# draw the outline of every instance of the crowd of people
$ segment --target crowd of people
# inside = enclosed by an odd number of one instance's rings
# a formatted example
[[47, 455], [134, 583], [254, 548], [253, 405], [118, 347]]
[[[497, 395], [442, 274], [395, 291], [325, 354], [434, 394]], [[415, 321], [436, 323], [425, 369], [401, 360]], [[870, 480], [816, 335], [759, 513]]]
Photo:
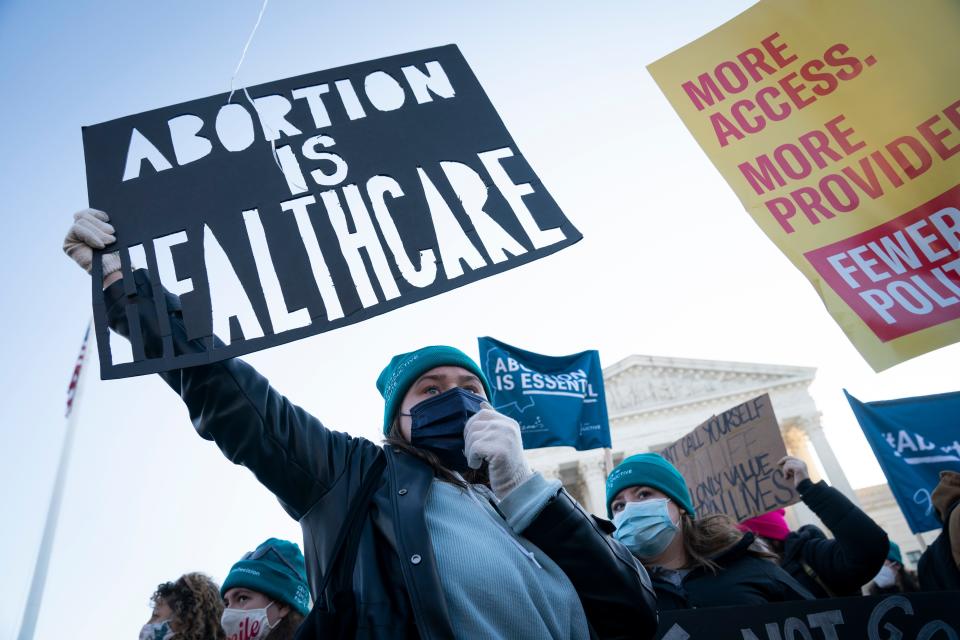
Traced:
[[[470, 357], [453, 347], [429, 346], [393, 357], [375, 382], [384, 400], [383, 445], [326, 428], [318, 419], [288, 401], [248, 364], [237, 358], [158, 374], [182, 399], [201, 438], [214, 441], [230, 461], [248, 467], [302, 527], [304, 556], [295, 543], [271, 538], [236, 562], [221, 587], [196, 572], [159, 586], [153, 596], [154, 612], [141, 632], [141, 639], [362, 637], [367, 638], [653, 638], [661, 610], [743, 605], [923, 589], [960, 589], [960, 474], [945, 472], [933, 499], [944, 530], [920, 560], [918, 580], [905, 570], [899, 550], [882, 529], [841, 493], [823, 482], [813, 483], [802, 460], [788, 456], [778, 463], [806, 506], [831, 530], [832, 538], [811, 524], [792, 532], [781, 510], [738, 524], [725, 515], [697, 513], [684, 477], [665, 459], [651, 452], [627, 457], [609, 475], [606, 486], [607, 519], [591, 516], [555, 481], [532, 471], [525, 458], [518, 424], [486, 403], [491, 391], [482, 370]], [[206, 346], [187, 337], [176, 296], [154, 288], [144, 271], [134, 271], [136, 296], [125, 293], [118, 259], [104, 261], [105, 300], [111, 329], [124, 336], [130, 332], [128, 309], [136, 310], [147, 356], [160, 354], [167, 339], [178, 353], [200, 352]], [[90, 209], [77, 213], [63, 249], [89, 272], [94, 252], [116, 241], [107, 214]], [[167, 322], [159, 323], [156, 310], [167, 308]]]

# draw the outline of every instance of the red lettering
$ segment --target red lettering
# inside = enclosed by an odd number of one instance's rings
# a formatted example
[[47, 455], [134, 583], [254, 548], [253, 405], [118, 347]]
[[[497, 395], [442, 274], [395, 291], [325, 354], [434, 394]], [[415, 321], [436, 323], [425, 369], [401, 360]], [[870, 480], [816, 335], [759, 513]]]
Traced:
[[742, 175], [759, 196], [767, 191], [773, 191], [779, 186], [785, 186], [786, 182], [768, 155], [764, 154], [755, 158], [756, 167], [749, 162], [745, 162], [738, 165]]
[[860, 159], [859, 164], [863, 174], [861, 177], [851, 166], [843, 167], [841, 170], [844, 175], [853, 182], [867, 195], [871, 198], [875, 199], [883, 195], [883, 189], [870, 161], [870, 157], [865, 157]]
[[708, 73], [700, 74], [697, 79], [699, 86], [692, 81], [683, 82], [682, 87], [698, 111], [702, 111], [707, 106], [712, 106], [717, 102], [723, 101], [724, 97]]
[[[841, 175], [835, 174], [829, 174], [820, 180], [819, 187], [825, 197], [834, 210], [844, 213], [852, 211], [858, 207], [860, 203], [859, 197], [846, 180]], [[838, 193], [831, 189], [831, 185], [835, 185], [846, 199], [846, 202], [841, 201]]]
[[761, 41], [761, 43], [771, 57], [781, 69], [785, 67], [797, 59], [795, 54], [788, 57], [781, 55], [787, 48], [786, 43], [780, 44], [773, 42], [780, 37], [780, 33], [776, 32]]
[[801, 92], [806, 88], [805, 84], [800, 83], [796, 85], [791, 83], [799, 76], [796, 72], [791, 72], [779, 80], [778, 83], [797, 108], [801, 109], [815, 102], [816, 98], [812, 97], [805, 99], [801, 96]]
[[822, 97], [830, 94], [838, 87], [839, 81], [830, 73], [818, 73], [826, 66], [820, 59], [816, 59], [807, 62], [801, 68], [800, 73], [802, 78], [809, 82], [815, 83], [811, 90], [817, 95]]
[[812, 225], [818, 224], [820, 220], [817, 216], [818, 212], [825, 220], [836, 217], [830, 210], [823, 206], [820, 193], [814, 187], [801, 187], [791, 192], [791, 196]]
[[[788, 177], [792, 179], [802, 179], [810, 175], [812, 171], [812, 166], [807, 158], [796, 145], [789, 143], [784, 143], [774, 149], [773, 156], [779, 166]], [[788, 161], [791, 156], [796, 164], [796, 168]]]
[[841, 160], [843, 156], [830, 148], [830, 139], [826, 134], [819, 130], [813, 130], [800, 136], [798, 140], [817, 166], [822, 169], [826, 167], [829, 163], [822, 158], [826, 156], [832, 161], [837, 161]]
[[[885, 148], [894, 159], [908, 178], [915, 179], [927, 171], [932, 165], [932, 156], [916, 138], [909, 136], [902, 136], [887, 144]], [[919, 164], [914, 165], [911, 161], [901, 149], [904, 145], [914, 153]]]
[[777, 88], [772, 86], [761, 88], [756, 95], [756, 101], [765, 115], [771, 120], [776, 121], [780, 121], [786, 118], [792, 112], [789, 103], [785, 102], [781, 102], [777, 105], [781, 108], [780, 112], [774, 111], [773, 107], [767, 99], [768, 94], [772, 99], [777, 97], [781, 94]]
[[845, 81], [851, 80], [857, 77], [863, 69], [863, 65], [859, 59], [852, 56], [840, 57], [850, 51], [846, 44], [835, 44], [825, 51], [824, 58], [828, 65], [835, 67], [846, 67], [837, 71], [836, 75], [841, 79]]
[[918, 130], [924, 138], [943, 160], [947, 159], [960, 151], [960, 143], [952, 147], [948, 147], [942, 142], [945, 138], [950, 136], [953, 132], [948, 128], [937, 131], [933, 131], [933, 126], [941, 120], [940, 115], [935, 115], [922, 123], [918, 126]]
[[742, 139], [746, 136], [740, 131], [722, 114], [718, 112], [711, 115], [710, 119], [721, 147], [725, 147], [729, 142], [729, 138], [733, 137], [738, 140]]
[[839, 127], [840, 123], [845, 119], [845, 115], [840, 115], [825, 123], [824, 127], [839, 145], [844, 154], [850, 155], [867, 146], [864, 141], [850, 143], [848, 139], [855, 132], [853, 128], [841, 129]]
[[731, 113], [741, 129], [747, 133], [756, 133], [762, 130], [766, 124], [765, 119], [760, 116], [755, 116], [751, 124], [744, 112], [752, 110], [756, 106], [749, 100], [741, 100], [734, 103], [731, 107]]
[[765, 203], [769, 211], [775, 219], [788, 234], [793, 233], [795, 230], [788, 220], [796, 215], [796, 207], [791, 199], [784, 197], [778, 197], [770, 200]]
[[960, 99], [946, 108], [943, 113], [954, 126], [960, 129]]
[[733, 94], [741, 92], [749, 86], [749, 80], [738, 65], [732, 61], [723, 61], [714, 69], [714, 74], [717, 80], [724, 89], [729, 93]]
[[766, 75], [773, 75], [778, 70], [766, 62], [764, 52], [758, 48], [750, 48], [737, 55], [737, 58], [743, 66], [746, 71], [754, 81], [759, 81], [764, 77], [760, 72], [761, 69]]

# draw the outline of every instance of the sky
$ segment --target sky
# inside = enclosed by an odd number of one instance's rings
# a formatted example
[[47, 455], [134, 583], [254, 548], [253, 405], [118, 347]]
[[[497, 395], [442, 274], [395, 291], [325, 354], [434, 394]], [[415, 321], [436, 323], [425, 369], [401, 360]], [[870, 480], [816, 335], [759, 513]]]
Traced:
[[[638, 354], [811, 366], [819, 370], [811, 391], [822, 413], [827, 435], [855, 488], [884, 481], [840, 390], [871, 400], [953, 391], [957, 346], [948, 347], [877, 374], [868, 367], [828, 314], [811, 286], [756, 226], [679, 120], [644, 67], [750, 7], [744, 0], [636, 1], [316, 2], [273, 0], [267, 9], [236, 82], [249, 85], [432, 46], [457, 43], [525, 156], [584, 239], [553, 256], [349, 327], [246, 357], [283, 393], [334, 428], [377, 439], [383, 406], [373, 382], [392, 354], [443, 342], [476, 354], [476, 336], [489, 335], [538, 353], [560, 354], [596, 348], [605, 366]], [[13, 271], [1, 282], [8, 306], [0, 321], [6, 366], [1, 369], [3, 461], [0, 471], [5, 525], [0, 532], [0, 639], [16, 637], [64, 434], [64, 394], [90, 311], [90, 280], [59, 249], [73, 212], [87, 206], [80, 127], [225, 91], [260, 8], [260, 0], [212, 3], [36, 2], [9, 0], [0, 4], [0, 120], [5, 123], [0, 168], [2, 228]], [[101, 382], [94, 371], [79, 402], [77, 435], [36, 638], [135, 637], [149, 615], [149, 597], [158, 584], [197, 569], [221, 581], [232, 563], [268, 536], [300, 540], [299, 528], [245, 469], [233, 465], [194, 433], [180, 400], [155, 376]]]

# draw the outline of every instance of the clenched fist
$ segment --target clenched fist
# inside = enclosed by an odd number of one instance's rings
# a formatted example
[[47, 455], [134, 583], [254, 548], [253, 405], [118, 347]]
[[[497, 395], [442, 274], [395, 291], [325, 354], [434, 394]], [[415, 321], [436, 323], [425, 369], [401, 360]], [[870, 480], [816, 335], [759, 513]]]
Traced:
[[[114, 229], [109, 223], [109, 217], [105, 212], [88, 208], [74, 214], [74, 223], [70, 228], [64, 240], [63, 247], [64, 252], [89, 274], [92, 269], [93, 255], [94, 249], [103, 249], [108, 245], [115, 242]], [[120, 259], [117, 253], [103, 255], [103, 277], [120, 270]]]
[[794, 488], [803, 480], [809, 478], [808, 468], [805, 462], [798, 458], [787, 455], [777, 462], [786, 479], [793, 482]]

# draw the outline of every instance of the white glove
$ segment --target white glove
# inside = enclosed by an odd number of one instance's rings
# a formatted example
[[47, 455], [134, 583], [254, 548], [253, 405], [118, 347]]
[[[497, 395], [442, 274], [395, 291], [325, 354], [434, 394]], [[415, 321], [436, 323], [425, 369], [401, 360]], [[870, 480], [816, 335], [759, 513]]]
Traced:
[[478, 469], [485, 459], [489, 464], [489, 473], [491, 488], [498, 498], [502, 499], [511, 491], [532, 475], [524, 455], [519, 424], [514, 420], [494, 410], [490, 405], [485, 403], [482, 410], [475, 414], [467, 421], [464, 432], [467, 463], [471, 468]]
[[[109, 217], [105, 212], [88, 208], [74, 214], [74, 223], [70, 228], [64, 240], [63, 247], [64, 252], [88, 273], [92, 271], [93, 249], [103, 249], [107, 245], [116, 241], [114, 228], [109, 223]], [[103, 277], [121, 269], [119, 254], [115, 252], [103, 255]]]

